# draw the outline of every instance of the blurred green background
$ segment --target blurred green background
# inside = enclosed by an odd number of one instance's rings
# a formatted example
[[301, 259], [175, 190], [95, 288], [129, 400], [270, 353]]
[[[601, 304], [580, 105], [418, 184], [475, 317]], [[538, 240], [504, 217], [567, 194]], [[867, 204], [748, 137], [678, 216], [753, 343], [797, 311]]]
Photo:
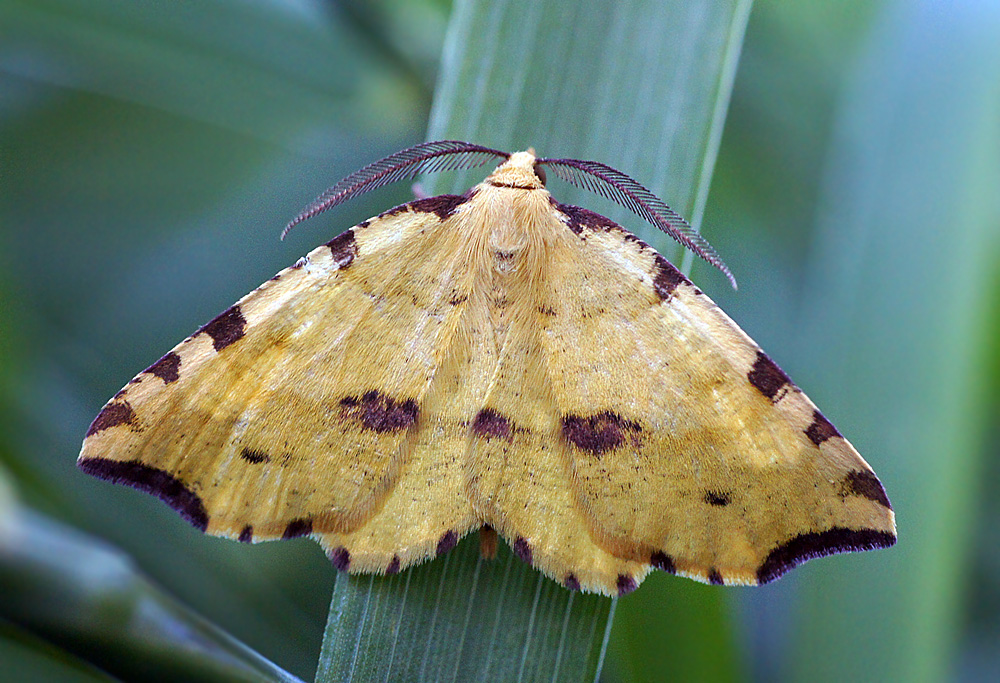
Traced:
[[[854, 443], [881, 477], [897, 512], [900, 541], [892, 550], [818, 560], [761, 589], [716, 589], [660, 574], [619, 603], [604, 680], [662, 680], [669, 674], [705, 680], [1000, 680], [1000, 410], [1000, 5], [994, 2], [758, 3], [750, 16], [702, 227], [741, 283], [737, 294], [699, 263], [691, 274], [790, 374]], [[452, 7], [446, 0], [134, 2], [123, 0], [0, 0], [0, 517], [37, 513], [120, 549], [141, 572], [187, 606], [297, 677], [312, 678], [335, 574], [316, 544], [306, 540], [250, 546], [204, 537], [152, 497], [89, 479], [74, 468], [79, 445], [93, 415], [128, 379], [230, 303], [334, 233], [409, 197], [407, 184], [367, 195], [277, 241], [283, 223], [327, 185], [365, 164], [425, 138]], [[0, 575], [0, 656], [26, 675], [99, 680], [99, 671], [51, 644], [51, 614], [71, 603], [58, 590], [19, 602], [8, 561]], [[672, 612], [662, 593], [707, 606], [696, 614]], [[628, 129], [618, 131], [624, 147], [642, 148], [646, 141]], [[586, 157], [588, 150], [538, 148], [541, 154]], [[40, 554], [65, 551], [39, 541]], [[569, 13], [561, 29], [572, 34], [575, 19]]]

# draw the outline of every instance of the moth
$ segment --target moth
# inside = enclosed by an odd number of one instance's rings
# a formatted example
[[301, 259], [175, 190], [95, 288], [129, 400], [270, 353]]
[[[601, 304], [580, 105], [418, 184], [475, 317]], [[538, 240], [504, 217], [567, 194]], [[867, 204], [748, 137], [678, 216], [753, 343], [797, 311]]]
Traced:
[[599, 162], [537, 157], [531, 149], [511, 154], [463, 142], [442, 140], [405, 149], [352, 174], [325, 192], [285, 229], [371, 189], [421, 173], [501, 162], [485, 180], [465, 193], [417, 199], [350, 228], [258, 287], [139, 374], [105, 405], [87, 432], [78, 463], [83, 472], [156, 495], [203, 532], [246, 542], [312, 536], [341, 571], [392, 574], [446, 552], [473, 529], [496, 530], [519, 558], [569, 588], [617, 596], [634, 590], [653, 568], [712, 584], [765, 584], [812, 557], [892, 546], [896, 539], [894, 513], [881, 483], [862, 457], [776, 364], [693, 283], [644, 242], [600, 214], [558, 202], [546, 189], [546, 171], [628, 207], [735, 280], [711, 246], [678, 215], [636, 181]]

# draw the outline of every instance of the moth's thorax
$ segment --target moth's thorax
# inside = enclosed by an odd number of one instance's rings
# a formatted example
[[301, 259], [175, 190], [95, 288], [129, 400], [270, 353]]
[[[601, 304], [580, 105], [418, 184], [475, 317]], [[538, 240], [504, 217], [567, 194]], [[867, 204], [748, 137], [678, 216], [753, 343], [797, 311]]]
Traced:
[[476, 188], [473, 198], [463, 213], [468, 221], [467, 229], [477, 244], [480, 257], [501, 272], [523, 271], [525, 259], [536, 263], [537, 258], [530, 258], [531, 254], [540, 255], [562, 225], [553, 215], [550, 195], [539, 182], [537, 188], [528, 189], [492, 184], [487, 180]]
[[509, 264], [521, 253], [543, 245], [546, 240], [546, 231], [551, 229], [552, 217], [550, 195], [534, 169], [536, 160], [533, 150], [513, 154], [477, 187], [475, 198], [480, 205], [480, 210], [476, 212], [482, 221], [481, 228], [484, 239], [484, 247], [495, 255], [499, 254], [502, 261]]

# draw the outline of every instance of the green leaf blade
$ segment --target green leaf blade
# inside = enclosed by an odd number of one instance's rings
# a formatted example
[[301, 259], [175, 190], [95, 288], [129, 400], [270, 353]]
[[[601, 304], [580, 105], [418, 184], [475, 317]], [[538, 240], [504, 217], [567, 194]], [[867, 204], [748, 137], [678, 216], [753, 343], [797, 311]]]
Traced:
[[[410, 569], [394, 577], [338, 575], [316, 681], [432, 680], [440, 681], [535, 680], [576, 681], [582, 670], [593, 681], [606, 640], [610, 601], [603, 597], [570, 592], [524, 564], [503, 546], [494, 560], [482, 559], [474, 535], [438, 561]], [[547, 628], [552, 622], [563, 626], [559, 629]]]
[[272, 681], [300, 683], [296, 678], [182, 604], [140, 574], [127, 556], [77, 531], [15, 505], [0, 510], [0, 585], [4, 588], [0, 604], [0, 618], [50, 644], [52, 653], [78, 657], [119, 678], [158, 681]]
[[[434, 100], [427, 139], [458, 139], [510, 151], [534, 147], [540, 155], [594, 159], [625, 171], [698, 225], [703, 207], [750, 5], [749, 1], [597, 3], [505, 1], [457, 3], [446, 38], [442, 70]], [[375, 681], [397, 677], [424, 680], [594, 681], [604, 661], [605, 634], [614, 610], [625, 625], [612, 648], [619, 657], [640, 651], [638, 667], [615, 667], [632, 680], [652, 680], [666, 669], [656, 660], [668, 644], [647, 632], [669, 633], [663, 612], [643, 613], [642, 605], [662, 605], [668, 594], [677, 610], [703, 614], [699, 638], [714, 639], [720, 653], [711, 660], [683, 651], [672, 652], [678, 670], [723, 672], [732, 677], [736, 662], [725, 599], [721, 592], [697, 593], [702, 587], [674, 577], [656, 576], [620, 603], [597, 596], [571, 593], [515, 558], [505, 546], [495, 562], [478, 560], [474, 543], [466, 541], [449, 556], [391, 578], [339, 577], [317, 680]], [[583, 205], [615, 219], [668, 255], [680, 253], [674, 243], [630, 213], [591, 194], [558, 182], [549, 188], [560, 201]], [[482, 170], [426, 180], [430, 194], [463, 191], [483, 178]], [[631, 638], [641, 635], [642, 646], [630, 648]], [[359, 647], [357, 637], [374, 639]], [[727, 286], [721, 274], [714, 282]]]

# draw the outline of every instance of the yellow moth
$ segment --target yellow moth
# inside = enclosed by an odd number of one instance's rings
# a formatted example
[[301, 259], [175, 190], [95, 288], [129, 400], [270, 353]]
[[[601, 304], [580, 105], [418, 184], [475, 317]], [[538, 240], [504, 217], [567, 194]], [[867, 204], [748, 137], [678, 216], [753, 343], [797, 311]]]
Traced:
[[812, 557], [891, 546], [896, 541], [893, 511], [881, 484], [867, 463], [776, 364], [702, 292], [653, 249], [602, 215], [555, 201], [546, 189], [544, 169], [629, 207], [731, 276], [710, 246], [659, 199], [625, 175], [597, 162], [537, 158], [532, 150], [510, 154], [458, 141], [419, 144], [360, 170], [324, 193], [287, 227], [378, 186], [433, 170], [474, 167], [501, 158], [497, 169], [467, 193], [414, 200], [349, 229], [260, 286], [138, 375], [103, 408], [88, 431], [78, 463], [89, 474], [155, 494], [204, 532], [250, 542], [309, 535], [318, 540], [338, 569], [390, 574], [446, 552], [471, 530], [497, 531], [519, 557], [569, 588], [618, 595], [632, 591], [653, 567], [712, 584], [762, 584]]

